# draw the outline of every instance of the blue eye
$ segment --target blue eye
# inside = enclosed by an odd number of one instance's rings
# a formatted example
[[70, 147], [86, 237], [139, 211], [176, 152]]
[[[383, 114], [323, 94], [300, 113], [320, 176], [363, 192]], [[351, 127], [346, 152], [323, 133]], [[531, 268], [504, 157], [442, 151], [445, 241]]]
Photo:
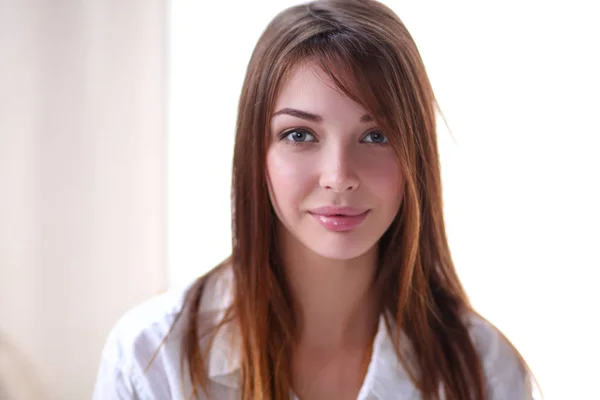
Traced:
[[363, 141], [367, 143], [382, 144], [386, 144], [388, 141], [386, 137], [379, 131], [375, 130], [375, 131], [370, 132], [364, 136]]
[[308, 132], [304, 130], [297, 129], [295, 130], [289, 131], [285, 133], [284, 134], [285, 139], [289, 141], [296, 142], [296, 143], [307, 142], [314, 142], [316, 139], [313, 135]]

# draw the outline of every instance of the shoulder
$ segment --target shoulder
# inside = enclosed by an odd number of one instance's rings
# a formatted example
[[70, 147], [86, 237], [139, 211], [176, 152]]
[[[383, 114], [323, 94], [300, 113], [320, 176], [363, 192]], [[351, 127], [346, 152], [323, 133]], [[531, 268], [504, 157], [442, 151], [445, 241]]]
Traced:
[[478, 314], [473, 312], [466, 317], [466, 324], [476, 349], [480, 357], [486, 381], [486, 390], [488, 398], [492, 400], [508, 398], [517, 400], [531, 399], [532, 390], [529, 373], [526, 364], [516, 349], [504, 335], [494, 325]]
[[[173, 288], [166, 292], [151, 298], [133, 308], [124, 314], [113, 327], [107, 339], [103, 354], [107, 359], [118, 360], [122, 363], [132, 362], [132, 358], [143, 358], [148, 350], [155, 350], [170, 331], [177, 337], [179, 323], [174, 325], [181, 314], [187, 292], [192, 288], [193, 283], [179, 287]], [[217, 270], [205, 277], [204, 293], [201, 304], [200, 319], [205, 325], [212, 325], [218, 323], [216, 316], [227, 308], [231, 300], [231, 272], [227, 269]]]
[[[188, 284], [155, 296], [131, 309], [122, 316], [110, 331], [103, 350], [95, 390], [95, 399], [112, 398], [118, 394], [124, 398], [146, 397], [153, 398], [164, 396], [173, 397], [172, 385], [179, 385], [181, 381], [180, 362], [181, 336], [186, 323], [185, 316], [182, 312], [186, 295], [195, 285]], [[216, 326], [228, 305], [231, 295], [231, 275], [228, 269], [221, 269], [213, 272], [204, 278], [205, 282], [199, 318], [203, 330]], [[166, 387], [158, 387], [157, 383], [161, 383]]]
[[184, 297], [188, 287], [170, 290], [145, 301], [126, 312], [116, 323], [111, 330], [105, 344], [102, 355], [104, 359], [126, 366], [145, 358], [144, 355], [160, 343], [169, 331], [180, 312], [183, 305]]

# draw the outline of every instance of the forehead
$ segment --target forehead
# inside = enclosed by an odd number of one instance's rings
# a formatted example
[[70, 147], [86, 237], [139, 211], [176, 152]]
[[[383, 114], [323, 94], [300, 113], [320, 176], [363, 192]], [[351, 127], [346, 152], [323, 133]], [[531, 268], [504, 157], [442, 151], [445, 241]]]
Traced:
[[339, 89], [328, 75], [315, 63], [310, 61], [306, 61], [293, 68], [280, 89], [279, 94], [275, 103], [275, 111], [287, 107], [300, 109], [304, 111], [313, 112], [322, 115], [326, 118], [327, 114], [349, 113], [362, 115], [366, 112], [363, 107], [348, 97]]

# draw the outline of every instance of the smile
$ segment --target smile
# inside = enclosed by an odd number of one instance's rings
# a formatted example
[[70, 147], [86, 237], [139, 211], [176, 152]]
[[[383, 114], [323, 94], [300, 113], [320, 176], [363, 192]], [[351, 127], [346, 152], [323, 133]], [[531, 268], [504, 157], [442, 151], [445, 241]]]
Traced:
[[309, 212], [322, 226], [331, 231], [340, 232], [350, 231], [360, 225], [365, 219], [370, 210], [358, 209], [346, 207], [324, 207], [320, 208], [309, 211]]

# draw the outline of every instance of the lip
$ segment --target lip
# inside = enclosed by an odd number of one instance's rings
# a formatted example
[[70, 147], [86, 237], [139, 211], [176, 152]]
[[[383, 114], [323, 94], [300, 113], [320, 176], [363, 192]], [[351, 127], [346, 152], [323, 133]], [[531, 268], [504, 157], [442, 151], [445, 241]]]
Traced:
[[366, 217], [369, 211], [368, 209], [360, 209], [349, 207], [329, 207], [322, 207], [310, 210], [309, 212], [322, 226], [331, 231], [340, 232], [350, 231], [360, 225]]
[[363, 209], [351, 207], [343, 206], [325, 206], [312, 209], [309, 212], [314, 215], [323, 216], [331, 216], [340, 215], [348, 217], [357, 216], [367, 213], [368, 209]]

